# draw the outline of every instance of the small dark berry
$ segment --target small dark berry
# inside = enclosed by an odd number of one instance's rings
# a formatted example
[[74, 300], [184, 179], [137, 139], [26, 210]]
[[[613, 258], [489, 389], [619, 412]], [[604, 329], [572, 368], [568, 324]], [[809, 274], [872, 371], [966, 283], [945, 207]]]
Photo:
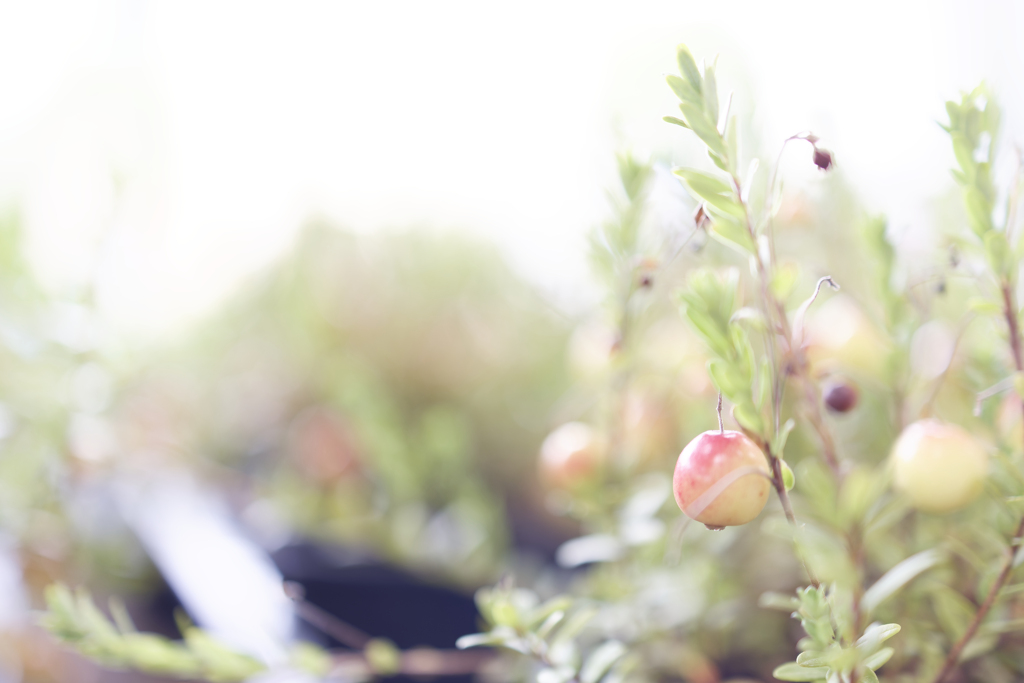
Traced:
[[815, 146], [814, 148], [813, 161], [816, 166], [823, 171], [829, 170], [833, 164], [833, 158], [831, 153], [827, 150]]
[[832, 382], [825, 386], [823, 392], [824, 401], [827, 407], [831, 412], [838, 413], [845, 413], [850, 411], [857, 405], [858, 399], [858, 393], [854, 386], [848, 383], [840, 382]]

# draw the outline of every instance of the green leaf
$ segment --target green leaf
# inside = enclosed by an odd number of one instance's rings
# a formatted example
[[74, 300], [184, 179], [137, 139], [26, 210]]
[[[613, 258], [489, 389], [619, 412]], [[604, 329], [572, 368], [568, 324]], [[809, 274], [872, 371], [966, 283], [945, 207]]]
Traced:
[[983, 235], [991, 231], [992, 227], [991, 214], [991, 205], [977, 187], [971, 186], [966, 189], [963, 194], [965, 206], [967, 210], [970, 223], [976, 234]]
[[882, 602], [895, 593], [910, 581], [925, 571], [945, 560], [945, 555], [936, 549], [930, 549], [916, 554], [900, 562], [882, 576], [869, 588], [865, 592], [861, 600], [861, 609], [866, 614], [871, 614]]
[[714, 124], [708, 120], [705, 112], [695, 104], [683, 101], [679, 106], [687, 122], [695, 133], [707, 146], [710, 150], [724, 157], [728, 156], [724, 141]]
[[802, 682], [820, 681], [825, 680], [828, 674], [828, 668], [824, 667], [809, 668], [801, 666], [795, 662], [791, 662], [777, 667], [773, 672], [773, 676], [777, 679], [785, 681]]
[[553, 630], [564, 618], [566, 613], [563, 611], [556, 611], [548, 616], [542, 624], [537, 628], [536, 633], [537, 636], [543, 639], [547, 638]]
[[785, 460], [780, 460], [780, 466], [785, 490], [790, 491], [795, 485], [795, 476], [792, 470], [786, 462]]
[[868, 669], [873, 671], [879, 668], [889, 661], [895, 651], [892, 647], [886, 647], [879, 650], [864, 660], [863, 665]]
[[685, 128], [690, 130], [690, 126], [683, 120], [676, 117], [670, 116], [664, 116], [663, 119], [665, 121]]
[[705, 107], [711, 122], [717, 127], [719, 116], [719, 102], [717, 92], [717, 86], [714, 67], [711, 65], [707, 65], [704, 71], [704, 84], [703, 93], [705, 100]]
[[463, 649], [485, 645], [505, 645], [506, 641], [517, 638], [515, 630], [509, 627], [499, 627], [489, 632], [469, 634], [460, 637], [456, 642], [456, 648]]
[[736, 174], [736, 165], [739, 157], [738, 152], [737, 130], [736, 117], [732, 115], [726, 124], [725, 135], [728, 164], [727, 172]]
[[745, 387], [743, 379], [728, 363], [721, 359], [713, 359], [708, 362], [708, 371], [716, 388], [728, 397], [736, 396], [742, 393]]
[[786, 612], [793, 612], [800, 608], [800, 602], [795, 596], [770, 591], [762, 594], [759, 599], [758, 604], [760, 608], [780, 610]]
[[867, 628], [864, 634], [857, 640], [857, 646], [864, 649], [873, 650], [878, 647], [882, 643], [898, 634], [901, 630], [901, 625], [894, 623], [884, 624], [874, 623]]
[[782, 458], [789, 435], [794, 428], [796, 423], [794, 419], [790, 418], [783, 424], [774, 438], [772, 444], [772, 453], [777, 457]]
[[797, 658], [796, 661], [800, 666], [809, 668], [822, 667], [827, 667], [833, 657], [834, 652], [818, 650], [810, 650], [802, 652]]
[[572, 604], [572, 599], [567, 596], [557, 596], [547, 601], [530, 612], [528, 616], [525, 618], [524, 623], [527, 628], [532, 628], [544, 621], [551, 615], [558, 612], [564, 612], [570, 608]]
[[628, 652], [624, 644], [616, 640], [612, 640], [604, 643], [598, 647], [589, 655], [580, 672], [580, 683], [597, 683], [618, 660]]
[[693, 307], [687, 306], [685, 313], [687, 319], [704, 339], [713, 352], [719, 355], [727, 355], [729, 351], [729, 344], [727, 339], [720, 329], [711, 317], [706, 313]]
[[701, 93], [702, 81], [697, 64], [688, 48], [684, 44], [677, 45], [677, 61], [681, 72], [686, 78], [694, 90]]
[[986, 252], [989, 262], [993, 270], [998, 274], [1006, 276], [1010, 274], [1015, 265], [1016, 265], [1012, 258], [1012, 253], [1007, 241], [1004, 233], [995, 230], [991, 230], [985, 233], [983, 239]]
[[722, 170], [726, 172], [731, 172], [731, 170], [727, 160], [720, 155], [708, 149], [708, 156], [717, 167]]
[[679, 99], [684, 102], [688, 102], [700, 106], [702, 103], [702, 99], [699, 93], [687, 82], [672, 73], [665, 77], [668, 84]]
[[709, 213], [713, 218], [709, 235], [725, 245], [737, 251], [746, 256], [750, 256], [755, 253], [755, 246], [752, 241], [745, 225], [728, 216], [724, 216], [709, 206]]
[[699, 197], [705, 199], [721, 195], [731, 195], [735, 197], [734, 189], [730, 184], [716, 176], [695, 169], [683, 168], [673, 169], [673, 173], [683, 179], [687, 186]]
[[954, 152], [957, 162], [967, 175], [969, 179], [972, 176], [975, 165], [973, 158], [973, 148], [969, 140], [961, 132], [953, 132], [951, 136]]
[[863, 683], [879, 683], [879, 679], [872, 669], [868, 668], [863, 671], [859, 680]]
[[758, 434], [763, 433], [764, 427], [763, 420], [761, 416], [750, 402], [740, 402], [733, 407], [734, 416], [741, 425], [749, 431]]

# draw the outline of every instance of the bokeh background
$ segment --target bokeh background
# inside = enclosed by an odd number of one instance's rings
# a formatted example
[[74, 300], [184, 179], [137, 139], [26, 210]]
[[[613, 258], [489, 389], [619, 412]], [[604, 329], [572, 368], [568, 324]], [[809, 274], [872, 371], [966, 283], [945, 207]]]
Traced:
[[23, 211], [32, 261], [49, 285], [68, 288], [97, 277], [97, 306], [121, 328], [160, 336], [208, 313], [245, 277], [274, 260], [311, 215], [323, 215], [358, 233], [410, 229], [470, 232], [500, 246], [513, 267], [563, 302], [588, 300], [584, 233], [604, 216], [603, 190], [615, 181], [614, 152], [626, 147], [682, 160], [692, 149], [683, 136], [667, 133], [659, 117], [675, 107], [662, 76], [674, 68], [673, 45], [685, 41], [699, 54], [721, 54], [720, 68], [741, 112], [755, 122], [756, 143], [770, 149], [791, 133], [810, 128], [832, 144], [844, 171], [872, 209], [886, 212], [902, 230], [920, 224], [923, 206], [947, 178], [948, 154], [938, 125], [944, 100], [986, 78], [1000, 95], [1011, 137], [1022, 96], [1014, 81], [1024, 58], [1017, 36], [1024, 19], [1016, 2], [866, 2], [853, 6], [807, 2], [520, 3], [513, 8], [471, 3], [166, 3], [126, 0], [116, 2], [6, 3], [3, 10], [0, 133], [0, 188]]
[[[857, 281], [843, 238], [865, 215], [885, 213], [891, 238], [910, 256], [939, 248], [934, 227], [956, 213], [942, 103], [985, 78], [1000, 99], [1008, 143], [1023, 136], [1024, 7], [1012, 2], [866, 2], [400, 3], [203, 3], [122, 1], [0, 3], [0, 620], [13, 637], [2, 653], [3, 681], [100, 680], [100, 671], [58, 648], [30, 623], [44, 586], [57, 579], [124, 597], [139, 625], [172, 634], [174, 606], [237, 646], [265, 655], [294, 634], [288, 601], [275, 590], [282, 577], [305, 581], [324, 603], [359, 593], [372, 617], [403, 580], [443, 591], [432, 598], [457, 600], [508, 571], [554, 585], [569, 579], [549, 572], [564, 541], [591, 529], [554, 514], [580, 504], [550, 496], [535, 473], [539, 443], [558, 424], [609, 410], [595, 396], [608, 387], [609, 286], [590, 259], [590, 235], [621, 203], [619, 154], [653, 166], [644, 179], [652, 255], [672, 252], [692, 231], [691, 204], [667, 169], [702, 158], [697, 144], [660, 119], [676, 107], [662, 76], [674, 69], [675, 44], [685, 41], [697, 55], [719, 55], [719, 81], [743, 119], [745, 153], [769, 164], [786, 136], [812, 129], [837, 156], [836, 174], [825, 178], [796, 150], [780, 166], [791, 191], [782, 221], [796, 226], [787, 243], [801, 245], [800, 225], [821, 224], [834, 241], [798, 246]], [[682, 444], [714, 420], [702, 352], [675, 314], [670, 292], [685, 259], [669, 259], [642, 316], [645, 342], [632, 358], [636, 380], [623, 399], [641, 489], [655, 491]], [[940, 350], [933, 377], [949, 365], [951, 324], [922, 346]], [[665, 531], [644, 517], [634, 530], [639, 545]], [[373, 594], [355, 568], [371, 567], [388, 588]]]

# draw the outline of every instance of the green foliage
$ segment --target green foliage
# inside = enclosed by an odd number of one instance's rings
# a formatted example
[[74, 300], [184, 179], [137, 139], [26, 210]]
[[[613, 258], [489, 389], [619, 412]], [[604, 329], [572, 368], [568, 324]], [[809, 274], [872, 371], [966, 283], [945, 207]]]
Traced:
[[636, 663], [627, 656], [628, 648], [619, 640], [607, 640], [593, 647], [585, 654], [578, 637], [598, 612], [595, 608], [565, 596], [559, 596], [542, 603], [536, 593], [507, 582], [493, 589], [481, 589], [476, 596], [477, 604], [489, 630], [485, 632], [464, 636], [456, 643], [459, 648], [487, 645], [500, 647], [529, 656], [537, 661], [539, 668], [536, 674], [539, 683], [592, 683], [620, 681]]
[[986, 87], [982, 85], [963, 95], [960, 102], [949, 101], [945, 104], [950, 123], [942, 127], [949, 133], [959, 170], [953, 170], [954, 177], [961, 186], [971, 228], [979, 238], [987, 239], [987, 235], [994, 229], [993, 215], [996, 193], [992, 177], [992, 169], [1000, 120], [1000, 111], [993, 101]]
[[706, 343], [713, 356], [708, 365], [708, 371], [716, 387], [734, 406], [734, 415], [743, 427], [754, 433], [761, 434], [766, 430], [762, 412], [769, 398], [771, 381], [765, 364], [758, 364], [747, 329], [764, 330], [763, 316], [757, 311], [749, 308], [735, 309], [739, 277], [738, 270], [731, 269], [718, 273], [708, 269], [700, 269], [691, 273], [679, 295], [687, 319]]
[[[854, 671], [860, 681], [878, 681], [876, 671], [891, 658], [896, 650], [881, 645], [900, 631], [900, 625], [872, 623], [853, 644], [836, 634], [835, 623], [849, 624], [850, 617], [843, 613], [844, 603], [835, 589], [827, 590], [820, 587], [809, 587], [797, 590], [797, 598], [793, 600], [793, 617], [799, 620], [808, 636], [797, 643], [801, 652], [795, 661], [778, 667], [772, 672], [776, 679], [787, 681], [823, 681], [848, 680]], [[776, 599], [775, 605], [786, 604]]]
[[100, 611], [86, 592], [80, 591], [74, 594], [64, 585], [54, 584], [46, 590], [47, 611], [41, 619], [41, 624], [57, 638], [86, 656], [110, 668], [135, 669], [153, 674], [183, 678], [201, 678], [214, 682], [243, 681], [264, 669], [264, 665], [251, 657], [234, 652], [198, 628], [183, 623], [184, 642], [176, 642], [156, 635], [137, 632], [121, 607], [112, 606], [112, 612], [119, 616], [116, 625]]

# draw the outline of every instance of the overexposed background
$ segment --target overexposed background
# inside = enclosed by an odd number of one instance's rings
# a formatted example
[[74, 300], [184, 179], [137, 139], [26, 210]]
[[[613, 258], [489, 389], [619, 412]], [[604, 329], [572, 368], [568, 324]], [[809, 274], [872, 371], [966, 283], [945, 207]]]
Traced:
[[1024, 8], [1016, 2], [740, 2], [669, 0], [624, 3], [340, 2], [183, 2], [136, 0], [0, 3], [0, 196], [27, 219], [32, 259], [52, 288], [67, 290], [93, 281], [100, 309], [115, 326], [136, 337], [164, 336], [203, 315], [288, 245], [302, 221], [319, 214], [357, 231], [416, 228], [468, 230], [500, 244], [514, 264], [566, 305], [586, 300], [588, 283], [582, 236], [605, 212], [604, 191], [613, 181], [615, 151], [671, 152], [676, 163], [696, 163], [683, 131], [660, 121], [676, 107], [662, 74], [674, 69], [674, 45], [686, 41], [698, 56], [719, 54], [720, 87], [736, 90], [736, 110], [752, 116], [762, 148], [771, 154], [790, 133], [812, 128], [833, 151], [870, 210], [888, 212], [896, 229], [926, 228], [928, 201], [950, 184], [951, 153], [936, 120], [944, 118], [943, 101], [987, 78], [1001, 96], [1009, 140], [1024, 139], [1024, 104], [1018, 74], [1024, 73]]

